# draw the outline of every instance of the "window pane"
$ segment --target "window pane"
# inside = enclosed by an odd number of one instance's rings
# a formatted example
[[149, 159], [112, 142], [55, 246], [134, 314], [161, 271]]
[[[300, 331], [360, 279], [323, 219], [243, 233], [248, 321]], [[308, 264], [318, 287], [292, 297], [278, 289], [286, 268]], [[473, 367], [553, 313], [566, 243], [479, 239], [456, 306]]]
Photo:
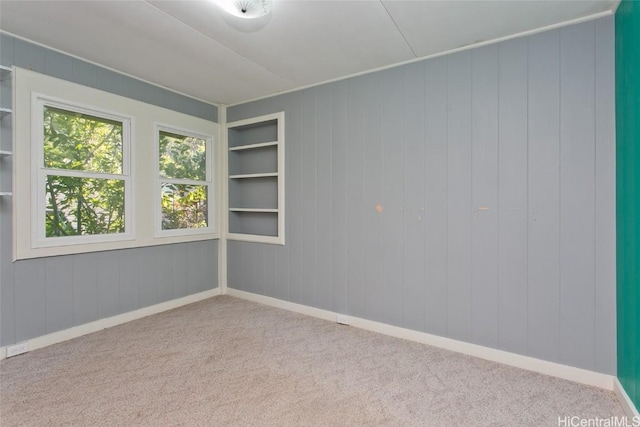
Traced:
[[166, 178], [177, 179], [206, 180], [206, 140], [201, 138], [191, 137], [160, 131], [159, 134], [159, 164], [160, 175]]
[[123, 152], [122, 148], [123, 128], [122, 122], [115, 121], [76, 112], [45, 106], [44, 111], [44, 167], [51, 168], [73, 170], [82, 170], [114, 174], [122, 174]]
[[161, 187], [162, 195], [161, 201], [162, 207], [162, 229], [165, 230], [207, 227], [207, 212], [208, 208], [207, 197], [207, 185], [188, 185], [182, 184], [162, 183]]
[[53, 237], [121, 233], [125, 232], [124, 203], [124, 180], [87, 178], [47, 175], [45, 187], [46, 195], [46, 237]]

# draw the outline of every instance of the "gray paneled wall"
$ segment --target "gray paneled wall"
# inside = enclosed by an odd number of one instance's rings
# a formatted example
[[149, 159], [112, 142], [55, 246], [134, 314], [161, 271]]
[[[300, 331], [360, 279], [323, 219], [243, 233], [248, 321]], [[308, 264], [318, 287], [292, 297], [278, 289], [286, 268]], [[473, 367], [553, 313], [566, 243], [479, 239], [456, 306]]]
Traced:
[[[12, 198], [3, 196], [0, 200], [0, 345], [9, 345], [17, 342], [181, 297], [217, 287], [218, 240], [27, 260], [12, 263]], [[15, 65], [146, 102], [206, 119], [217, 120], [217, 107], [154, 86], [0, 33], [0, 64], [7, 66]], [[1, 159], [0, 190], [11, 189], [11, 157]], [[11, 117], [2, 120], [0, 148], [11, 149]], [[2, 82], [0, 98], [3, 107], [11, 107], [10, 82]]]
[[9, 344], [145, 307], [214, 288], [217, 280], [217, 241], [199, 242], [66, 256], [17, 261], [13, 266], [11, 274], [14, 283], [2, 283], [3, 344]]
[[613, 16], [601, 19], [229, 108], [228, 121], [286, 110], [287, 246], [228, 241], [228, 283], [230, 287], [609, 374], [616, 373], [615, 278], [615, 174]]

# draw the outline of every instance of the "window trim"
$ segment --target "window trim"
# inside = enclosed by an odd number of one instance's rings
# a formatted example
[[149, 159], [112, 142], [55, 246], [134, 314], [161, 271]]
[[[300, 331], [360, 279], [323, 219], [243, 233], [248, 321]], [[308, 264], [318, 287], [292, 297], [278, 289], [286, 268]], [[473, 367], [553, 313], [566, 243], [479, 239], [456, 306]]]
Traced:
[[[13, 98], [12, 133], [13, 153], [12, 182], [13, 192], [11, 200], [12, 218], [13, 260], [19, 260], [157, 246], [220, 239], [220, 215], [216, 208], [220, 206], [220, 165], [213, 165], [212, 174], [215, 183], [211, 229], [195, 234], [158, 237], [154, 236], [154, 205], [155, 183], [153, 155], [155, 148], [153, 131], [155, 122], [169, 123], [177, 127], [190, 129], [199, 134], [214, 136], [213, 155], [219, 161], [221, 157], [218, 141], [223, 140], [222, 125], [213, 118], [207, 119], [128, 97], [108, 92], [15, 66], [12, 80]], [[32, 136], [36, 127], [32, 121], [32, 93], [75, 106], [86, 107], [90, 110], [94, 110], [132, 118], [129, 161], [131, 186], [131, 203], [134, 213], [127, 221], [132, 237], [127, 240], [120, 239], [113, 241], [119, 234], [104, 234], [101, 242], [91, 242], [94, 236], [62, 236], [58, 245], [36, 247], [32, 243], [34, 239], [33, 224], [37, 221], [33, 213], [37, 208], [38, 196], [32, 193], [32, 185], [38, 176], [37, 162], [34, 158], [39, 152], [33, 148]], [[70, 243], [76, 237], [83, 237], [80, 242]]]
[[[154, 237], [159, 238], [181, 236], [190, 236], [217, 233], [217, 223], [216, 182], [214, 170], [217, 161], [215, 137], [178, 126], [171, 125], [154, 120], [153, 131], [154, 143]], [[161, 188], [162, 182], [169, 182], [194, 185], [207, 185], [207, 227], [182, 229], [162, 230]], [[206, 163], [205, 180], [174, 179], [161, 176], [159, 167], [160, 147], [160, 131], [164, 131], [190, 137], [200, 138], [206, 140]]]
[[[32, 175], [31, 190], [31, 248], [44, 248], [64, 246], [73, 246], [97, 243], [117, 242], [135, 240], [135, 209], [133, 193], [135, 187], [131, 145], [135, 127], [135, 117], [126, 114], [118, 113], [94, 106], [43, 94], [36, 92], [31, 92], [31, 165]], [[47, 175], [72, 176], [85, 178], [116, 179], [124, 181], [125, 225], [125, 233], [118, 233], [74, 236], [58, 237], [46, 237], [46, 192], [44, 184]], [[47, 106], [121, 122], [123, 126], [122, 169], [122, 174], [109, 174], [97, 172], [46, 168], [44, 164], [44, 109]]]

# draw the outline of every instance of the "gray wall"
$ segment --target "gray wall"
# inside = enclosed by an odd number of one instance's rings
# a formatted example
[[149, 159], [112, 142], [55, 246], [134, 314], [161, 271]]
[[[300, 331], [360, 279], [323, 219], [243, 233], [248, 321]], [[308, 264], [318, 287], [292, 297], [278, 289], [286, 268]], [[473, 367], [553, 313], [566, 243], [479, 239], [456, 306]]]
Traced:
[[229, 108], [228, 121], [284, 110], [286, 114], [286, 246], [228, 242], [228, 281], [229, 287], [609, 374], [616, 373], [614, 49], [613, 16], [602, 19], [450, 55]]
[[[217, 272], [218, 244], [217, 240], [19, 261], [12, 264], [12, 198], [3, 196], [0, 200], [0, 345], [6, 345], [195, 293], [215, 288], [218, 282]], [[216, 107], [128, 77], [0, 33], [0, 64], [7, 66], [14, 65], [174, 110], [206, 119], [217, 121]], [[0, 160], [0, 189], [11, 189], [11, 157]], [[11, 149], [11, 117], [1, 120], [0, 149]], [[2, 107], [11, 107], [11, 81], [4, 81], [1, 86], [0, 101]]]

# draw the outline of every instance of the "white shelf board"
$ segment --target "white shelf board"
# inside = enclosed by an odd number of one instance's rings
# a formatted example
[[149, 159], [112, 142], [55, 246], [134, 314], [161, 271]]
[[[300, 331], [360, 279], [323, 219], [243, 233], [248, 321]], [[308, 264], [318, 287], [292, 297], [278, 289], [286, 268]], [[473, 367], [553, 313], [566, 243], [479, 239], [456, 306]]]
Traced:
[[0, 150], [0, 158], [7, 157], [7, 156], [11, 156], [13, 153], [10, 151], [4, 150]]
[[0, 108], [0, 118], [3, 118], [9, 114], [13, 113], [12, 112], [12, 110], [8, 108]]
[[0, 65], [0, 81], [5, 79], [6, 78], [11, 74], [12, 70], [10, 67], [8, 67]]
[[245, 179], [258, 178], [273, 177], [277, 177], [279, 173], [275, 172], [277, 173], [266, 173], [246, 174], [230, 175], [229, 178], [232, 179]]
[[257, 243], [277, 244], [281, 245], [285, 244], [283, 236], [270, 236], [250, 234], [239, 233], [235, 233], [229, 232], [227, 235], [227, 239], [231, 240], [252, 242]]
[[278, 142], [276, 141], [272, 141], [274, 142], [270, 142], [251, 144], [243, 145], [231, 147], [230, 146], [229, 151], [238, 151], [245, 150], [254, 149], [272, 146], [277, 146]]
[[12, 196], [12, 192], [4, 192], [0, 191], [0, 197], [5, 196]]
[[278, 213], [278, 209], [271, 209], [251, 208], [230, 208], [229, 211], [234, 212], [244, 212], [263, 213]]

